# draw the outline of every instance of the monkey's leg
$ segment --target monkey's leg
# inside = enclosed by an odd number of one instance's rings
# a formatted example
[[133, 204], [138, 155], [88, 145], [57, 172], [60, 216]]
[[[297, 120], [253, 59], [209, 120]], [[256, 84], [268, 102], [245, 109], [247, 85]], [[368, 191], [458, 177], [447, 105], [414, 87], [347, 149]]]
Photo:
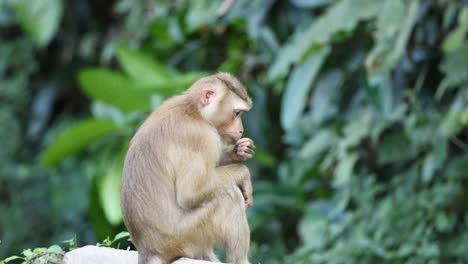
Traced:
[[230, 196], [231, 199], [222, 203], [224, 206], [224, 221], [223, 225], [224, 233], [224, 241], [226, 248], [226, 260], [228, 263], [239, 264], [249, 264], [248, 257], [250, 238], [250, 232], [247, 220], [246, 209], [243, 196], [238, 187], [234, 187]]
[[148, 252], [141, 250], [142, 251], [138, 251], [138, 264], [166, 264], [166, 263], [162, 261], [159, 257]]
[[[250, 232], [246, 216], [244, 199], [240, 190], [237, 186], [232, 186], [225, 190], [218, 190], [218, 195], [211, 202], [207, 203], [195, 213], [186, 216], [180, 224], [185, 227], [179, 231], [179, 239], [184, 242], [184, 252], [179, 256], [194, 257], [198, 256], [190, 252], [199, 252], [203, 258], [208, 250], [212, 250], [213, 245], [222, 244], [226, 245], [226, 261], [232, 264], [249, 264], [248, 259], [248, 254], [250, 238]], [[216, 259], [210, 261], [219, 261]]]
[[214, 252], [213, 248], [212, 248], [205, 250], [202, 256], [202, 259], [205, 260], [213, 262], [220, 262], [220, 261]]

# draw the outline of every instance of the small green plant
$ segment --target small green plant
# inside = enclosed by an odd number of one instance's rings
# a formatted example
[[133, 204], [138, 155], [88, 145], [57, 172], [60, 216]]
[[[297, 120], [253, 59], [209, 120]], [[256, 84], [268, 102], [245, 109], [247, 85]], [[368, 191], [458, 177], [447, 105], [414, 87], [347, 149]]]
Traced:
[[[120, 248], [120, 242], [124, 239], [128, 239], [126, 240], [130, 241], [130, 237], [129, 233], [124, 231], [119, 233], [112, 239], [109, 238], [111, 237], [107, 237], [102, 243], [98, 243], [98, 246], [107, 247]], [[117, 244], [115, 243], [118, 242]]]
[[0, 261], [0, 264], [10, 263], [10, 262], [14, 263], [31, 264], [62, 264], [66, 263], [63, 261], [65, 253], [63, 249], [58, 245], [53, 245], [48, 248], [37, 248], [33, 250], [29, 249], [23, 250], [21, 256], [12, 256]]
[[[70, 251], [77, 248], [77, 244], [76, 237], [61, 242], [68, 247], [62, 247], [58, 245], [53, 245], [48, 248], [25, 249], [20, 256], [11, 256], [3, 260], [0, 260], [0, 264], [12, 263], [31, 264], [65, 264], [64, 258], [66, 251]], [[124, 239], [130, 240], [130, 236], [128, 232], [120, 232], [112, 239], [109, 237], [105, 238], [102, 243], [98, 243], [98, 246], [107, 247], [120, 248], [121, 244], [119, 243]], [[64, 249], [67, 248], [68, 250]]]

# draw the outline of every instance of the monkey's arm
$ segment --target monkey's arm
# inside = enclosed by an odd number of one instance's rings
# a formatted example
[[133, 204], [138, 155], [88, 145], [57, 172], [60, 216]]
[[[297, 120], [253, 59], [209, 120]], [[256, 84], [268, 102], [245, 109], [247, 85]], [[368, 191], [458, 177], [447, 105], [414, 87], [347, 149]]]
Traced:
[[252, 182], [250, 176], [245, 180], [243, 181], [241, 186], [240, 187], [243, 196], [245, 201], [246, 209], [250, 208], [253, 204], [253, 191]]
[[248, 160], [252, 158], [255, 152], [255, 146], [253, 140], [249, 138], [242, 138], [237, 141], [235, 145], [224, 148], [220, 159], [218, 163], [220, 166], [238, 162], [243, 162]]
[[177, 176], [176, 181], [176, 192], [177, 202], [183, 209], [192, 209], [198, 207], [203, 203], [216, 197], [220, 190], [226, 187], [230, 187], [236, 185], [241, 187], [247, 179], [250, 181], [250, 174], [248, 169], [244, 164], [236, 163], [210, 168], [206, 168], [203, 159], [194, 157], [186, 172]]
[[229, 147], [225, 147], [222, 152], [221, 155], [219, 162], [218, 161], [219, 166], [227, 165], [228, 164], [236, 162], [232, 159], [232, 154], [234, 150], [235, 146], [227, 146]]

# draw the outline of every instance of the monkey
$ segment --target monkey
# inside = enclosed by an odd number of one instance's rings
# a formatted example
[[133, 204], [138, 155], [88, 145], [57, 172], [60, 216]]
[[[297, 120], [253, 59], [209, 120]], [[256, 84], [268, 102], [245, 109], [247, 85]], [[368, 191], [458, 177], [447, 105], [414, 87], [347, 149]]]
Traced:
[[213, 247], [221, 245], [226, 248], [226, 261], [235, 264], [248, 264], [250, 233], [246, 215], [247, 208], [252, 205], [252, 189], [249, 168], [243, 163], [251, 158], [255, 151], [254, 142], [248, 138], [242, 138], [243, 133], [242, 114], [250, 110], [253, 104], [245, 88], [237, 78], [228, 73], [218, 73], [198, 80], [182, 93], [166, 100], [148, 116], [130, 141], [124, 163], [121, 181], [121, 206], [123, 219], [138, 253], [138, 264], [170, 263], [181, 257], [219, 262], [218, 257], [214, 254]]

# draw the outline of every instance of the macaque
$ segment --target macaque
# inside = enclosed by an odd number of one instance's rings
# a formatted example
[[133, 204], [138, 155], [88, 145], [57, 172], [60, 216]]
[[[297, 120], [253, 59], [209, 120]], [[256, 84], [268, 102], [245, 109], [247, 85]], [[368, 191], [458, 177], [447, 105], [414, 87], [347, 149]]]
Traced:
[[226, 261], [235, 264], [248, 264], [250, 233], [245, 210], [252, 204], [252, 189], [249, 169], [242, 163], [251, 158], [256, 147], [250, 138], [241, 138], [243, 133], [242, 114], [252, 108], [252, 102], [242, 84], [232, 75], [225, 73], [219, 73], [198, 80], [182, 94], [168, 99], [153, 112], [140, 127], [132, 139], [125, 160], [121, 184], [121, 206], [125, 224], [138, 251], [138, 264], [169, 263], [181, 257], [219, 262], [213, 251], [213, 246], [222, 245], [226, 247]]

